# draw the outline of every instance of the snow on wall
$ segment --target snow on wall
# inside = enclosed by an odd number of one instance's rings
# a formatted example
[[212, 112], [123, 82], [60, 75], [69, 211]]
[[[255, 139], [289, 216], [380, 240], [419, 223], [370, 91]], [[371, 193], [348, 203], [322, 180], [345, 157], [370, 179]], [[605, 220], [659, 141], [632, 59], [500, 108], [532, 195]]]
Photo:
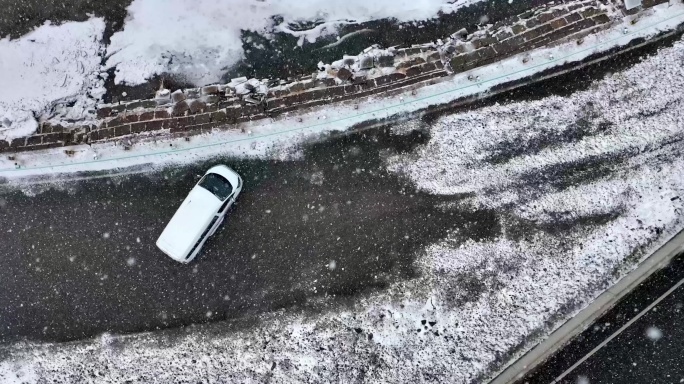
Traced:
[[[312, 314], [277, 312], [264, 316], [255, 326], [210, 333], [200, 329], [170, 336], [148, 334], [126, 337], [107, 335], [92, 341], [62, 345], [15, 345], [6, 350], [11, 357], [0, 368], [1, 380], [18, 374], [55, 382], [167, 382], [171, 381], [236, 382], [452, 382], [480, 382], [574, 313], [681, 228], [684, 191], [684, 142], [680, 127], [684, 126], [684, 42], [679, 42], [628, 70], [608, 76], [590, 89], [569, 96], [486, 107], [474, 112], [445, 116], [432, 123], [430, 143], [412, 153], [388, 158], [389, 169], [406, 174], [420, 187], [439, 194], [470, 193], [460, 201], [461, 208], [484, 207], [496, 210], [501, 230], [493, 238], [473, 239], [454, 231], [448, 238], [429, 247], [419, 259], [420, 277], [359, 298], [353, 306]], [[396, 128], [403, 131], [421, 124], [414, 121]]]
[[[278, 31], [292, 34], [300, 38], [300, 44], [305, 41], [312, 42], [322, 35], [335, 34], [338, 25], [359, 23], [380, 18], [395, 18], [400, 21], [412, 21], [433, 18], [440, 12], [450, 13], [474, 0], [461, 0], [379, 1], [371, 2], [362, 0], [340, 1], [309, 0], [303, 1], [277, 0], [256, 1], [248, 0], [202, 0], [191, 2], [180, 0], [135, 0], [128, 8], [129, 17], [123, 30], [112, 36], [107, 67], [117, 67], [116, 83], [139, 84], [154, 74], [168, 72], [184, 75], [193, 83], [200, 85], [218, 82], [224, 69], [243, 58], [241, 30], [251, 30], [263, 33]], [[311, 29], [293, 31], [289, 25], [301, 21], [315, 21], [319, 24]], [[273, 21], [273, 16], [282, 16], [284, 20], [276, 26]]]
[[7, 140], [32, 134], [38, 126], [37, 119], [46, 112], [50, 111], [57, 101], [73, 105], [60, 111], [64, 119], [83, 119], [93, 114], [97, 102], [105, 91], [103, 82], [99, 77], [102, 48], [100, 42], [105, 25], [101, 18], [93, 18], [84, 22], [69, 22], [58, 26], [47, 23], [16, 40], [0, 39], [0, 84], [2, 88], [0, 95], [0, 140]]

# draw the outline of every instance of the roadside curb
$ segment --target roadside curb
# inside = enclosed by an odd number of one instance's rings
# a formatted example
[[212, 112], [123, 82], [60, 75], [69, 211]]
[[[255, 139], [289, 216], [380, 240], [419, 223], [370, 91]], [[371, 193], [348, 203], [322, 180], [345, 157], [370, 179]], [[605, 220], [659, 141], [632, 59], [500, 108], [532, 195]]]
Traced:
[[617, 304], [621, 299], [654, 273], [668, 265], [671, 260], [680, 253], [684, 251], [684, 230], [678, 233], [626, 275], [600, 295], [591, 303], [553, 332], [548, 337], [507, 367], [493, 379], [488, 384], [504, 384], [513, 383], [519, 380], [553, 355], [565, 344], [585, 330], [596, 320]]

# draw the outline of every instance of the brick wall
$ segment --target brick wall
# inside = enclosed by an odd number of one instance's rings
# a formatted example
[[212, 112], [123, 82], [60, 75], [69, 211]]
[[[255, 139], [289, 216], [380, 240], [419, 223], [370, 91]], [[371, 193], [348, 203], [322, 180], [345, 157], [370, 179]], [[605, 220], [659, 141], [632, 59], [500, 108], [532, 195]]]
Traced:
[[445, 54], [449, 62], [449, 69], [455, 72], [461, 72], [498, 61], [517, 54], [541, 47], [556, 45], [572, 39], [578, 39], [589, 34], [594, 33], [611, 26], [611, 18], [607, 15], [608, 9], [601, 3], [594, 1], [571, 3], [553, 7], [546, 7], [533, 10], [492, 26], [489, 30], [481, 31], [478, 36], [467, 41], [455, 39], [445, 46]]
[[[393, 94], [431, 82], [435, 79], [486, 65], [535, 48], [557, 44], [608, 28], [614, 23], [608, 13], [611, 7], [620, 9], [621, 3], [610, 3], [606, 0], [589, 0], [555, 5], [551, 3], [471, 33], [460, 31], [444, 41], [388, 51], [382, 50], [374, 56], [362, 52], [358, 58], [361, 69], [351, 70], [344, 68], [331, 69], [287, 83], [283, 81], [271, 86], [261, 93], [253, 85], [239, 89], [229, 83], [163, 93], [151, 100], [143, 100], [99, 106], [97, 112], [98, 124], [81, 123], [68, 128], [43, 122], [35, 135], [16, 139], [10, 143], [0, 140], [0, 152], [13, 152], [101, 142], [133, 136], [163, 134], [184, 135], [200, 134], [217, 129], [236, 129], [239, 123], [264, 119], [288, 112], [328, 104], [361, 99], [368, 96], [380, 94]], [[665, 0], [644, 0], [642, 8], [657, 5]]]

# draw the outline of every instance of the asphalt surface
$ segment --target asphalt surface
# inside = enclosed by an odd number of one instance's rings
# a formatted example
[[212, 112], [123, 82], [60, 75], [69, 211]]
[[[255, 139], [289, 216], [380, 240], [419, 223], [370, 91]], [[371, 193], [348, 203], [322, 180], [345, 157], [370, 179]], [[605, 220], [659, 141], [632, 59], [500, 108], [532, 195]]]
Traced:
[[[381, 156], [407, 150], [427, 140], [419, 131], [406, 136], [393, 135], [387, 129], [331, 139], [305, 148], [303, 160], [288, 162], [218, 159], [184, 168], [172, 168], [140, 175], [70, 181], [61, 189], [34, 190], [28, 195], [7, 186], [0, 188], [0, 221], [3, 264], [0, 274], [4, 292], [0, 295], [0, 338], [5, 341], [21, 338], [62, 341], [87, 337], [104, 331], [131, 332], [231, 318], [305, 303], [309, 298], [321, 295], [347, 296], [372, 288], [381, 288], [393, 280], [413, 277], [412, 260], [421, 248], [444, 237], [451, 228], [469, 223], [465, 235], [476, 239], [489, 236], [497, 227], [497, 218], [489, 211], [461, 212], [440, 207], [459, 197], [437, 197], [414, 192], [411, 186], [382, 169]], [[215, 163], [227, 163], [244, 177], [245, 188], [221, 229], [208, 242], [202, 254], [190, 265], [181, 265], [162, 254], [153, 243], [199, 176]]]
[[[543, 364], [517, 383], [538, 383], [679, 383], [684, 382], [684, 367], [682, 360], [684, 349], [684, 286], [677, 287], [669, 295], [665, 296], [669, 290], [684, 279], [684, 254], [680, 254], [667, 267], [651, 276], [591, 326]], [[650, 310], [649, 306], [662, 296], [662, 300]], [[592, 352], [603, 343], [606, 344], [593, 353]], [[607, 341], [610, 336], [615, 338]], [[573, 368], [576, 363], [580, 364]]]

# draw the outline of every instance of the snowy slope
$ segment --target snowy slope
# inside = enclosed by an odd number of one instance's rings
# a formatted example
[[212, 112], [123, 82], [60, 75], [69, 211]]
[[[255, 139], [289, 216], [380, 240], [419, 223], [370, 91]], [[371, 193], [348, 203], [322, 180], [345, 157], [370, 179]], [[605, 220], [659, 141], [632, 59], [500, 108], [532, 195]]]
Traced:
[[[0, 378], [8, 380], [21, 373], [30, 383], [36, 377], [61, 383], [89, 380], [99, 383], [193, 381], [218, 383], [237, 382], [455, 382], [479, 382], [575, 313], [674, 233], [682, 229], [682, 198], [684, 194], [684, 107], [684, 42], [680, 42], [628, 70], [609, 76], [589, 89], [569, 96], [494, 106], [441, 118], [430, 125], [431, 139], [424, 147], [407, 154], [388, 157], [387, 167], [413, 180], [419, 188], [443, 195], [460, 194], [455, 203], [461, 211], [492, 212], [498, 220], [493, 235], [476, 238], [456, 230], [445, 239], [428, 247], [419, 258], [420, 278], [391, 286], [387, 290], [358, 297], [355, 304], [314, 314], [279, 312], [264, 316], [257, 326], [233, 329], [226, 325], [197, 329], [173, 336], [152, 334], [124, 337], [105, 335], [97, 340], [64, 345], [16, 345], [8, 348], [9, 357], [0, 367]], [[426, 124], [414, 121], [396, 128], [405, 131]]]
[[62, 117], [69, 119], [80, 119], [89, 117], [97, 101], [104, 92], [103, 82], [99, 77], [102, 48], [100, 42], [105, 26], [104, 21], [98, 17], [84, 22], [70, 22], [57, 26], [47, 23], [28, 34], [16, 40], [0, 39], [0, 84], [2, 88], [0, 95], [0, 141], [33, 134], [38, 126], [37, 120], [59, 102], [72, 106], [61, 110]]

